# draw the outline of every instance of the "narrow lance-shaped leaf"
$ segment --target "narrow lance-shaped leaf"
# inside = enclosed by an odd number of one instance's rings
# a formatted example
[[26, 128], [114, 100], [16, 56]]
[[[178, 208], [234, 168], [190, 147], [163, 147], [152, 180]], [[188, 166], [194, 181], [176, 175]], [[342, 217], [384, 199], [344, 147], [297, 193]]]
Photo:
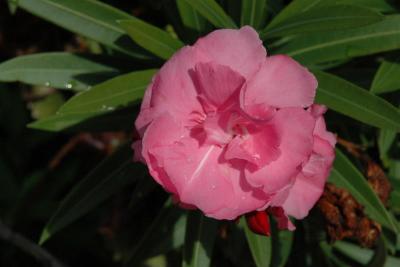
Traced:
[[11, 14], [15, 14], [16, 11], [18, 7], [18, 0], [7, 0], [8, 4], [8, 8], [9, 8]]
[[272, 247], [272, 241], [271, 237], [264, 236], [253, 233], [248, 227], [246, 222], [243, 217], [241, 220], [241, 225], [243, 226], [249, 247], [255, 263], [257, 267], [266, 267], [270, 266], [271, 261]]
[[201, 212], [197, 211], [193, 211], [189, 213], [187, 222], [183, 255], [183, 267], [206, 267], [210, 265], [212, 253], [217, 232], [218, 221], [210, 218], [205, 217]]
[[327, 106], [331, 109], [370, 125], [386, 129], [390, 129], [398, 131], [400, 130], [400, 114], [399, 110], [388, 102], [381, 98], [372, 94], [365, 90], [351, 83], [336, 76], [323, 72], [317, 70], [313, 71], [317, 78], [318, 82], [318, 86], [316, 98], [316, 102]]
[[[53, 52], [51, 53], [41, 53], [17, 57], [9, 60], [0, 64], [0, 81], [7, 82], [13, 82], [17, 81], [30, 84], [48, 86], [72, 90], [81, 90], [86, 89], [95, 82], [103, 81], [108, 78], [116, 75], [120, 72], [116, 68], [106, 64], [108, 58], [101, 56], [72, 54], [63, 52]], [[88, 79], [89, 76], [94, 78]]]
[[144, 175], [143, 167], [139, 164], [132, 163], [132, 152], [130, 146], [126, 145], [107, 158], [102, 162], [86, 177], [78, 184], [73, 189], [65, 198], [55, 213], [45, 227], [42, 233], [40, 240], [41, 244], [47, 240], [56, 233], [76, 220], [91, 210], [103, 201], [128, 184], [133, 183], [139, 176]]
[[218, 3], [214, 0], [203, 0], [199, 1], [187, 0], [183, 0], [185, 1], [189, 4], [204, 17], [209, 21], [215, 26], [221, 28], [237, 28], [237, 27], [233, 20], [229, 17]]
[[71, 132], [94, 131], [128, 131], [132, 129], [132, 124], [137, 116], [136, 112], [137, 110], [133, 107], [128, 107], [113, 111], [107, 108], [103, 111], [99, 112], [71, 113], [63, 114], [57, 114], [28, 124], [29, 128], [48, 131], [67, 131]]
[[385, 17], [382, 21], [369, 25], [353, 29], [338, 31], [329, 31], [321, 33], [313, 33], [291, 39], [288, 43], [274, 53], [286, 54], [307, 65], [326, 62], [336, 60], [346, 59], [387, 51], [398, 49], [400, 48], [400, 27], [397, 26], [400, 24], [400, 15], [390, 15]]
[[376, 194], [369, 185], [367, 181], [363, 176], [344, 154], [340, 150], [336, 149], [336, 157], [329, 181], [333, 183], [339, 187], [347, 189], [356, 199], [359, 202], [364, 206], [366, 212], [370, 218], [376, 221], [398, 233], [400, 229], [398, 229], [397, 224], [393, 222], [393, 219]]
[[182, 22], [185, 27], [198, 33], [203, 33], [207, 28], [207, 22], [204, 18], [204, 17], [199, 14], [187, 1], [183, 0], [176, 0], [177, 6]]
[[400, 79], [397, 77], [400, 77], [400, 61], [394, 62], [385, 61], [381, 63], [381, 64], [375, 76], [371, 86], [371, 92], [376, 94], [385, 93], [391, 92], [400, 89]]
[[137, 44], [156, 55], [164, 59], [167, 59], [171, 57], [173, 53], [184, 45], [180, 40], [174, 38], [166, 32], [158, 28], [139, 19], [135, 18], [132, 18], [128, 20], [120, 20], [118, 21], [120, 25], [129, 35]]
[[378, 138], [378, 145], [380, 158], [386, 167], [390, 164], [390, 159], [389, 161], [388, 153], [390, 149], [396, 138], [397, 132], [393, 130], [382, 129], [379, 131]]
[[383, 16], [376, 12], [367, 8], [348, 5], [336, 5], [334, 6], [325, 6], [314, 8], [291, 17], [279, 23], [269, 26], [260, 33], [262, 39], [278, 36], [293, 34], [314, 32], [318, 31], [335, 30], [347, 29], [354, 28], [378, 22], [382, 20]]
[[279, 230], [275, 222], [273, 225], [272, 223], [272, 232], [271, 230], [272, 236], [272, 251], [271, 262], [270, 266], [273, 267], [284, 267], [286, 264], [288, 259], [291, 252], [292, 244], [293, 244], [294, 232], [290, 231], [287, 231]]
[[105, 4], [100, 1], [92, 0], [18, 0], [18, 6], [23, 9], [66, 29], [84, 36], [99, 42], [119, 51], [140, 59], [147, 59], [152, 57], [142, 49], [134, 44], [120, 27], [116, 21], [123, 19], [130, 19], [134, 17], [122, 11], [109, 5]]
[[101, 112], [103, 111], [112, 110], [126, 106], [142, 98], [146, 87], [150, 84], [152, 76], [154, 75], [157, 70], [155, 69], [149, 69], [151, 70], [136, 71], [128, 74], [122, 75], [97, 85], [93, 87], [89, 90], [76, 95], [73, 97], [59, 109], [58, 114], [82, 113]]
[[242, 0], [241, 19], [241, 24], [242, 26], [247, 25], [249, 25], [256, 29], [258, 29], [263, 26], [263, 22], [266, 18], [267, 10], [266, 11], [266, 6], [267, 0], [254, 0], [250, 1]]
[[[146, 70], [144, 71], [139, 71], [117, 77], [93, 87], [88, 91], [83, 92], [73, 97], [63, 106], [59, 109], [56, 115], [31, 123], [29, 127], [42, 130], [53, 131], [61, 131], [75, 126], [84, 122], [95, 126], [95, 129], [99, 128], [109, 130], [113, 128], [116, 124], [127, 127], [134, 121], [135, 114], [131, 111], [125, 112], [124, 108], [138, 100], [142, 97], [146, 87], [149, 85], [152, 76], [156, 70]], [[87, 123], [89, 119], [91, 123]], [[87, 128], [90, 129], [89, 125]]]
[[292, 17], [302, 14], [300, 13], [311, 11], [311, 10], [323, 7], [333, 7], [336, 5], [349, 5], [349, 4], [361, 7], [367, 8], [378, 11], [394, 11], [396, 10], [384, 1], [380, 0], [326, 0], [296, 0], [289, 3], [278, 15], [274, 17], [272, 21], [269, 23], [268, 27], [274, 27], [279, 24]]
[[[360, 264], [365, 265], [369, 263], [369, 262], [372, 258], [374, 254], [374, 251], [370, 249], [364, 248], [362, 248], [356, 245], [349, 242], [341, 241], [336, 241], [334, 245], [333, 244], [334, 249], [338, 251], [342, 254], [346, 256]], [[396, 267], [400, 265], [400, 259], [395, 257], [389, 256], [388, 256], [384, 264], [379, 266], [390, 267]]]

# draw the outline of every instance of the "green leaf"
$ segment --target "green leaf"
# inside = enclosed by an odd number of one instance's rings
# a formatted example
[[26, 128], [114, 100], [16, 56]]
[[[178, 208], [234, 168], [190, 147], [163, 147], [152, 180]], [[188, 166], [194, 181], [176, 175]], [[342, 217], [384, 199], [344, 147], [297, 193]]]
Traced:
[[137, 115], [135, 107], [127, 107], [115, 111], [107, 110], [100, 112], [73, 113], [61, 114], [57, 114], [28, 124], [28, 127], [35, 129], [49, 131], [58, 131], [67, 130], [71, 132], [92, 131], [107, 131], [130, 130], [132, 129], [132, 125]]
[[247, 25], [249, 25], [256, 29], [259, 29], [262, 25], [264, 21], [266, 18], [266, 4], [267, 0], [252, 0], [250, 1], [246, 0], [242, 0], [241, 20], [241, 24], [242, 26]]
[[248, 244], [255, 263], [257, 267], [266, 267], [270, 266], [271, 262], [272, 248], [272, 241], [271, 237], [264, 236], [253, 233], [248, 227], [246, 222], [244, 218], [242, 218], [241, 223], [244, 229]]
[[398, 131], [400, 130], [400, 113], [398, 109], [383, 99], [351, 83], [336, 76], [320, 71], [313, 71], [317, 78], [318, 82], [318, 86], [316, 98], [316, 102], [326, 105], [331, 109], [370, 125], [386, 129], [390, 129]]
[[385, 0], [330, 0], [294, 0], [281, 11], [270, 23], [267, 27], [274, 27], [284, 21], [289, 19], [294, 16], [300, 15], [301, 13], [306, 12], [323, 7], [333, 7], [336, 5], [349, 5], [349, 4], [371, 9], [378, 11], [392, 12], [396, 11], [393, 7], [386, 3]]
[[326, 241], [322, 241], [319, 245], [322, 252], [325, 256], [327, 258], [335, 265], [332, 266], [339, 267], [350, 267], [350, 265], [344, 262], [344, 259], [337, 257], [333, 251], [332, 245], [327, 243]]
[[329, 178], [329, 181], [333, 183], [339, 187], [347, 189], [356, 199], [359, 202], [364, 206], [365, 210], [369, 217], [387, 227], [397, 233], [400, 231], [397, 226], [397, 224], [393, 222], [393, 219], [382, 203], [379, 198], [372, 189], [365, 178], [343, 153], [337, 149], [335, 162]]
[[273, 224], [272, 235], [272, 257], [270, 266], [273, 267], [284, 267], [286, 264], [290, 254], [292, 247], [294, 235], [292, 231], [283, 231], [278, 229], [275, 224]]
[[400, 79], [397, 77], [400, 77], [400, 62], [391, 62], [385, 61], [381, 63], [381, 64], [375, 76], [371, 86], [371, 92], [376, 94], [385, 93], [391, 92], [400, 89]]
[[400, 27], [397, 26], [400, 24], [400, 15], [387, 16], [381, 21], [370, 25], [348, 30], [338, 31], [329, 31], [321, 33], [315, 33], [297, 37], [292, 39], [285, 45], [274, 52], [280, 54], [286, 54], [307, 65], [336, 60], [345, 59], [372, 54], [387, 51], [398, 49], [400, 48]]
[[227, 15], [219, 4], [214, 0], [205, 0], [199, 1], [187, 0], [183, 0], [185, 1], [190, 5], [198, 12], [215, 26], [221, 28], [237, 28], [237, 27], [233, 20]]
[[[368, 264], [373, 257], [374, 253], [371, 249], [362, 248], [349, 242], [341, 241], [336, 241], [333, 246], [335, 250], [339, 251], [342, 254], [346, 256], [360, 264], [364, 265]], [[400, 266], [400, 259], [394, 257], [388, 256], [384, 264], [385, 265], [375, 265], [378, 266], [391, 267], [395, 267]]]
[[8, 7], [10, 11], [10, 13], [14, 15], [17, 10], [18, 6], [18, 1], [20, 0], [10, 0], [6, 1], [8, 2]]
[[382, 236], [381, 235], [377, 241], [373, 257], [370, 260], [367, 265], [367, 267], [379, 267], [384, 266], [388, 255], [386, 246]]
[[389, 165], [389, 158], [388, 153], [395, 139], [397, 134], [396, 131], [391, 130], [381, 129], [379, 132], [378, 137], [378, 141], [379, 155], [383, 163], [387, 166]]
[[39, 243], [42, 244], [57, 232], [64, 228], [90, 211], [109, 197], [127, 185], [132, 183], [141, 176], [144, 175], [144, 167], [140, 164], [134, 164], [132, 161], [132, 151], [129, 145], [126, 145], [100, 163], [91, 173], [75, 186], [62, 202], [43, 230]]
[[50, 131], [60, 131], [82, 122], [96, 116], [101, 115], [97, 112], [90, 113], [78, 114], [71, 113], [73, 114], [57, 114], [28, 124], [28, 127], [34, 129]]
[[157, 70], [153, 69], [148, 70], [136, 71], [128, 74], [122, 75], [97, 85], [88, 90], [78, 94], [73, 97], [59, 109], [58, 114], [68, 114], [79, 113], [81, 114], [97, 112], [102, 112], [106, 110], [113, 110], [122, 107], [124, 107], [133, 102], [141, 99], [147, 86], [150, 84], [152, 76], [154, 75]]
[[212, 252], [217, 233], [218, 221], [210, 218], [205, 217], [201, 212], [197, 211], [193, 211], [189, 213], [186, 228], [184, 248], [183, 255], [183, 260], [182, 267], [205, 267], [210, 266]]
[[187, 28], [198, 33], [204, 33], [207, 28], [207, 22], [189, 3], [184, 0], [176, 0], [176, 2], [183, 25]]
[[143, 234], [135, 244], [130, 252], [124, 266], [139, 266], [139, 263], [147, 258], [161, 253], [165, 253], [170, 250], [175, 249], [183, 245], [184, 241], [185, 229], [187, 222], [186, 213], [180, 208], [172, 204], [171, 199], [168, 199], [153, 221], [145, 230]]
[[30, 104], [31, 114], [34, 119], [42, 119], [50, 116], [56, 113], [56, 112], [59, 108], [65, 101], [63, 95], [59, 92], [57, 91], [37, 101], [35, 101]]
[[129, 35], [137, 44], [156, 55], [163, 59], [168, 59], [180, 48], [184, 45], [180, 40], [174, 38], [166, 32], [158, 28], [139, 19], [135, 18], [132, 18], [128, 20], [119, 20], [118, 22], [120, 25]]
[[21, 8], [66, 29], [84, 36], [99, 42], [119, 51], [140, 59], [146, 59], [150, 57], [144, 50], [136, 46], [118, 25], [117, 20], [128, 19], [134, 18], [126, 13], [120, 10], [96, 0], [18, 0], [19, 6]]
[[[60, 52], [42, 53], [17, 57], [4, 62], [0, 64], [0, 81], [7, 82], [13, 82], [17, 81], [35, 85], [41, 85], [72, 90], [81, 90], [86, 89], [96, 81], [100, 81], [116, 75], [120, 72], [116, 68], [106, 64], [107, 58], [102, 56], [87, 55], [83, 55]], [[94, 77], [90, 80], [84, 78], [89, 76]]]
[[383, 16], [376, 12], [367, 8], [348, 5], [337, 5], [333, 6], [324, 6], [312, 9], [293, 16], [279, 23], [269, 26], [260, 33], [261, 37], [271, 37], [302, 33], [306, 33], [318, 31], [338, 30], [358, 27], [378, 22], [382, 20]]

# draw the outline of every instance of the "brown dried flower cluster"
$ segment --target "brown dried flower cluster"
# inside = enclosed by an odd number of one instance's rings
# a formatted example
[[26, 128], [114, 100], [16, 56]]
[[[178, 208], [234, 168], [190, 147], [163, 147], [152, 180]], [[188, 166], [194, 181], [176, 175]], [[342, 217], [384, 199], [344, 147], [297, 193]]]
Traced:
[[[327, 183], [324, 193], [318, 203], [318, 206], [327, 224], [326, 227], [328, 235], [331, 241], [341, 240], [345, 238], [350, 238], [356, 240], [361, 246], [368, 247], [373, 246], [381, 231], [381, 226], [376, 222], [368, 218], [364, 212], [364, 208], [347, 190], [339, 188], [332, 184]], [[338, 142], [347, 149], [348, 152], [363, 162], [366, 166], [365, 174], [369, 184], [374, 191], [378, 196], [384, 205], [386, 205], [391, 191], [391, 185], [383, 170], [378, 164], [371, 160], [369, 156], [362, 151], [361, 147], [342, 139], [338, 138]]]
[[371, 247], [375, 242], [378, 237], [381, 230], [380, 225], [367, 217], [364, 213], [362, 205], [358, 203], [352, 195], [346, 190], [339, 188], [332, 184], [328, 183], [322, 196], [318, 203], [318, 207], [321, 211], [325, 219], [327, 232], [331, 241], [341, 240], [345, 238], [349, 238], [357, 240], [362, 246]]

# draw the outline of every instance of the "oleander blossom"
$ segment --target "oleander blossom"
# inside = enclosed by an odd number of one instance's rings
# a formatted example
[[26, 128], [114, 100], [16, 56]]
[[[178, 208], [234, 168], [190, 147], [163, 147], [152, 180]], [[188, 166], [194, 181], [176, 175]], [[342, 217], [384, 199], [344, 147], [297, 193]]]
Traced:
[[199, 208], [208, 217], [232, 220], [241, 215], [257, 211], [272, 210], [282, 228], [294, 229], [287, 215], [299, 219], [306, 216], [321, 194], [334, 158], [335, 136], [326, 130], [324, 118], [325, 107], [313, 104], [318, 81], [309, 71], [291, 58], [284, 55], [267, 56], [258, 34], [249, 25], [238, 30], [228, 29], [217, 30], [200, 39], [193, 46], [186, 46], [178, 51], [163, 65], [146, 90], [136, 125], [141, 138], [133, 144], [136, 159], [146, 163], [152, 176], [184, 208]]

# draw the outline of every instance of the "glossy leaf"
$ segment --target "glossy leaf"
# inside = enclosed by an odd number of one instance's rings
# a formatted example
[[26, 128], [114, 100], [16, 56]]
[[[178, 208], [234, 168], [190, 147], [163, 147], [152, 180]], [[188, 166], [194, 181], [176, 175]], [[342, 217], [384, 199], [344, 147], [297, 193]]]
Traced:
[[400, 48], [400, 29], [398, 26], [400, 23], [400, 15], [387, 16], [381, 21], [370, 25], [348, 30], [338, 31], [329, 31], [321, 33], [315, 33], [297, 37], [292, 39], [285, 45], [275, 52], [281, 54], [286, 54], [307, 65], [325, 62], [329, 61], [345, 59], [398, 49]]
[[317, 89], [316, 102], [327, 106], [331, 109], [370, 125], [386, 129], [390, 129], [398, 131], [400, 130], [400, 111], [388, 102], [381, 98], [345, 80], [333, 75], [319, 71], [313, 71], [317, 78], [319, 84]]
[[217, 235], [217, 231], [218, 221], [204, 216], [201, 212], [197, 211], [193, 211], [189, 213], [186, 227], [185, 240], [183, 255], [183, 267], [205, 267], [210, 266], [212, 252], [214, 245], [215, 239]]
[[274, 27], [282, 22], [300, 14], [306, 12], [323, 7], [333, 7], [336, 5], [353, 5], [366, 8], [372, 9], [377, 11], [381, 11], [392, 12], [396, 10], [383, 0], [328, 0], [295, 0], [289, 3], [277, 16], [276, 15], [267, 27]]
[[128, 107], [113, 111], [111, 110], [107, 110], [100, 112], [72, 113], [62, 114], [58, 114], [33, 122], [28, 125], [29, 128], [48, 131], [67, 131], [71, 132], [92, 131], [105, 131], [132, 130], [133, 123], [137, 115], [137, 108], [133, 107]]
[[17, 12], [18, 4], [18, 0], [7, 0], [8, 4], [8, 8], [9, 8], [11, 14], [15, 14], [16, 10]]
[[285, 231], [279, 230], [276, 226], [276, 224], [273, 224], [272, 233], [272, 255], [270, 267], [284, 267], [286, 264], [289, 258], [289, 256], [291, 252], [293, 241], [294, 236], [294, 232], [290, 231]]
[[207, 28], [207, 22], [204, 17], [199, 14], [187, 1], [183, 0], [176, 0], [176, 2], [183, 25], [187, 28], [196, 32], [196, 33], [200, 33], [204, 32]]
[[263, 37], [272, 37], [292, 34], [307, 33], [317, 31], [337, 30], [353, 28], [378, 22], [382, 20], [383, 16], [376, 12], [367, 8], [348, 5], [337, 5], [333, 6], [324, 6], [312, 9], [289, 18], [279, 23], [269, 26], [259, 34]]
[[380, 236], [377, 241], [375, 245], [374, 254], [372, 258], [369, 261], [367, 265], [367, 267], [378, 267], [385, 266], [385, 262], [386, 264], [388, 254], [386, 246], [382, 236]]
[[141, 59], [146, 59], [150, 57], [144, 50], [136, 46], [119, 26], [117, 20], [134, 18], [126, 13], [109, 5], [105, 4], [100, 1], [92, 0], [18, 0], [19, 7], [31, 13], [66, 29], [84, 36], [99, 42], [119, 51]]
[[119, 108], [124, 107], [129, 104], [142, 98], [145, 90], [150, 83], [152, 77], [157, 70], [153, 69], [148, 70], [138, 71], [123, 75], [117, 77], [97, 85], [86, 91], [76, 95], [73, 97], [59, 109], [58, 114], [65, 114], [80, 113], [82, 114], [96, 112], [101, 112], [109, 110], [113, 110]]
[[379, 154], [382, 161], [386, 166], [389, 165], [389, 160], [388, 153], [391, 147], [395, 140], [397, 133], [396, 131], [390, 130], [382, 129], [379, 131], [378, 138], [378, 142]]
[[244, 229], [248, 244], [255, 263], [257, 267], [266, 267], [270, 266], [271, 262], [272, 246], [272, 241], [271, 237], [264, 236], [253, 233], [248, 227], [246, 222], [244, 218], [242, 218], [241, 223]]
[[[0, 64], [0, 81], [7, 82], [13, 82], [17, 81], [29, 84], [60, 88], [71, 90], [81, 90], [86, 89], [91, 85], [97, 81], [102, 81], [119, 73], [116, 68], [106, 64], [106, 58], [102, 56], [84, 55], [74, 54], [62, 52], [54, 52], [52, 53], [41, 53], [17, 57], [4, 62]], [[90, 80], [85, 79], [86, 76], [95, 77]]]
[[139, 176], [144, 175], [143, 165], [132, 163], [132, 151], [129, 145], [126, 145], [107, 158], [96, 167], [91, 173], [75, 186], [62, 202], [57, 210], [45, 227], [42, 233], [39, 244], [43, 243], [56, 233], [87, 213], [109, 197], [127, 185], [133, 183]]
[[118, 22], [120, 25], [135, 42], [142, 47], [163, 59], [167, 59], [171, 57], [173, 53], [184, 45], [180, 40], [174, 38], [168, 33], [158, 28], [139, 19], [135, 18], [132, 18], [128, 20], [119, 20]]
[[262, 26], [263, 22], [266, 18], [266, 6], [267, 0], [252, 0], [250, 1], [242, 0], [241, 17], [241, 24], [242, 26], [247, 25], [249, 25], [256, 29], [258, 29]]
[[86, 113], [82, 114], [78, 113], [64, 114], [57, 114], [31, 123], [27, 126], [34, 129], [50, 131], [60, 131], [82, 122], [93, 117], [100, 115], [102, 115], [97, 112], [90, 113]]
[[394, 222], [392, 217], [386, 209], [378, 197], [369, 185], [366, 179], [342, 152], [337, 149], [336, 152], [336, 157], [329, 181], [339, 187], [344, 188], [350, 192], [356, 199], [359, 202], [364, 206], [366, 212], [370, 218], [393, 230], [397, 234], [400, 230]]
[[237, 27], [233, 20], [229, 17], [218, 3], [214, 0], [204, 0], [200, 1], [184, 0], [185, 1], [189, 4], [198, 12], [215, 26], [221, 28], [237, 28]]
[[400, 77], [400, 62], [391, 62], [385, 61], [381, 63], [381, 64], [375, 76], [371, 86], [371, 92], [377, 94], [391, 92], [400, 89], [400, 79], [397, 77]]
[[[349, 242], [341, 241], [336, 241], [333, 247], [342, 254], [363, 265], [366, 265], [372, 258], [374, 254], [374, 251], [370, 250], [371, 249], [362, 248]], [[400, 265], [400, 259], [390, 256], [388, 256], [384, 264], [382, 265], [376, 265], [376, 267], [380, 266], [389, 267], [396, 267]]]

